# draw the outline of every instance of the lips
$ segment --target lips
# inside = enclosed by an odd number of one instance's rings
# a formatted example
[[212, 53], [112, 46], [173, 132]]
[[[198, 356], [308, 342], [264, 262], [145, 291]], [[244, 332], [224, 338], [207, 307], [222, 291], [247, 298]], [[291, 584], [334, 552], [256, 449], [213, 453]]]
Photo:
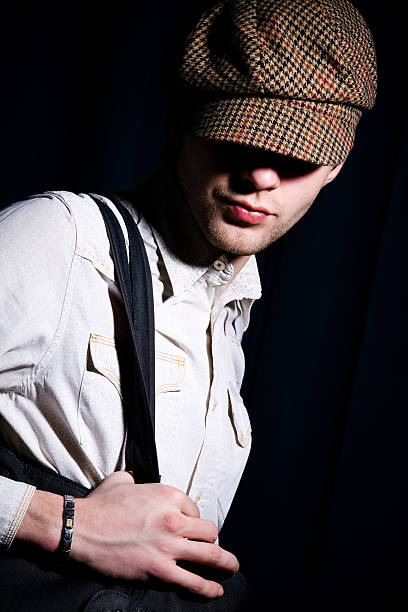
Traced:
[[244, 223], [244, 225], [259, 225], [265, 220], [270, 213], [264, 213], [265, 209], [252, 207], [245, 203], [226, 200], [227, 205], [226, 209], [231, 221], [234, 223], [238, 222], [240, 224]]
[[265, 215], [269, 215], [271, 214], [266, 208], [260, 207], [255, 207], [246, 202], [242, 202], [229, 200], [225, 200], [228, 205], [233, 206], [237, 206], [247, 210], [250, 212], [259, 213], [261, 213]]

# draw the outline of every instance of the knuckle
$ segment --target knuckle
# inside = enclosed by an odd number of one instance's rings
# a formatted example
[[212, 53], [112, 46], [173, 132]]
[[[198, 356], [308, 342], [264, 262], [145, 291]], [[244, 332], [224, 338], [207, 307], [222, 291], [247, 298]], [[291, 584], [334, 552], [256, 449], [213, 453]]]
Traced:
[[216, 563], [220, 562], [223, 554], [223, 550], [220, 546], [216, 545], [209, 545], [208, 551], [209, 557], [211, 561]]
[[162, 489], [168, 500], [176, 505], [178, 505], [184, 499], [185, 495], [182, 491], [174, 487], [167, 485], [161, 485]]
[[197, 576], [195, 576], [190, 585], [189, 588], [193, 593], [200, 594], [205, 590], [205, 586], [206, 582], [205, 580]]
[[167, 566], [166, 562], [162, 559], [155, 559], [150, 563], [149, 572], [150, 575], [164, 579], [168, 573]]
[[185, 495], [182, 491], [178, 490], [180, 489], [172, 488], [171, 493], [172, 499], [176, 505], [177, 504], [181, 503], [184, 500], [185, 496]]
[[172, 512], [167, 512], [162, 515], [161, 520], [161, 524], [163, 528], [167, 531], [171, 533], [176, 533], [181, 529], [182, 517], [177, 514], [178, 513]]

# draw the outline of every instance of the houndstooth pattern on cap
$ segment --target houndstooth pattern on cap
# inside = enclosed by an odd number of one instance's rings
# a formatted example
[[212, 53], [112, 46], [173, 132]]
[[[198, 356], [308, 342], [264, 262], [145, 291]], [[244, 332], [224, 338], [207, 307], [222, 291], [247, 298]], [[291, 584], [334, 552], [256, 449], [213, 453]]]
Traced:
[[227, 0], [216, 4], [213, 10], [204, 14], [188, 41], [184, 61], [179, 74], [181, 83], [213, 91], [247, 94], [262, 94], [299, 99], [351, 104], [360, 108], [371, 108], [374, 103], [377, 78], [375, 52], [371, 34], [357, 10], [346, 0]]
[[375, 49], [371, 33], [361, 15], [348, 0], [221, 0], [205, 12], [188, 38], [178, 76], [178, 86], [213, 96], [212, 101], [197, 108], [195, 133], [207, 138], [222, 139], [278, 151], [317, 163], [331, 164], [343, 160], [353, 145], [354, 133], [362, 110], [372, 108], [375, 101], [377, 81]]

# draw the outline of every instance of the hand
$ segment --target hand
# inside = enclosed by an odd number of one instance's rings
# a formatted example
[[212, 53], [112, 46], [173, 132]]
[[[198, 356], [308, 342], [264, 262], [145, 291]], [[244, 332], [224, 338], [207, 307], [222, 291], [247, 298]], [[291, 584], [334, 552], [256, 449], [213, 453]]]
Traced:
[[206, 565], [232, 572], [238, 571], [238, 562], [235, 556], [214, 543], [218, 535], [217, 527], [214, 523], [200, 518], [198, 507], [190, 498], [178, 489], [160, 484], [135, 484], [128, 472], [116, 472], [108, 477], [86, 498], [76, 499], [75, 524], [71, 553], [71, 557], [106, 575], [121, 579], [131, 579], [145, 581], [154, 576], [164, 581], [182, 586], [195, 593], [212, 599], [223, 594], [222, 586], [217, 583], [203, 578], [178, 566], [177, 561], [184, 560]]

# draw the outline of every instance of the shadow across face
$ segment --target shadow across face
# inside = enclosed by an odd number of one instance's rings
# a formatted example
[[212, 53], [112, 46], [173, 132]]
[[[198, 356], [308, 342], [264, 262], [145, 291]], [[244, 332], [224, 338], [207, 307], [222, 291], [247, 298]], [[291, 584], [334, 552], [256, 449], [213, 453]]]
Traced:
[[304, 176], [314, 171], [319, 165], [292, 157], [261, 149], [227, 142], [221, 142], [213, 141], [211, 145], [213, 152], [214, 165], [218, 171], [230, 174], [230, 185], [233, 190], [240, 193], [251, 193], [253, 190], [253, 184], [246, 176], [255, 169], [260, 169], [271, 168], [276, 171], [280, 179], [289, 179]]

